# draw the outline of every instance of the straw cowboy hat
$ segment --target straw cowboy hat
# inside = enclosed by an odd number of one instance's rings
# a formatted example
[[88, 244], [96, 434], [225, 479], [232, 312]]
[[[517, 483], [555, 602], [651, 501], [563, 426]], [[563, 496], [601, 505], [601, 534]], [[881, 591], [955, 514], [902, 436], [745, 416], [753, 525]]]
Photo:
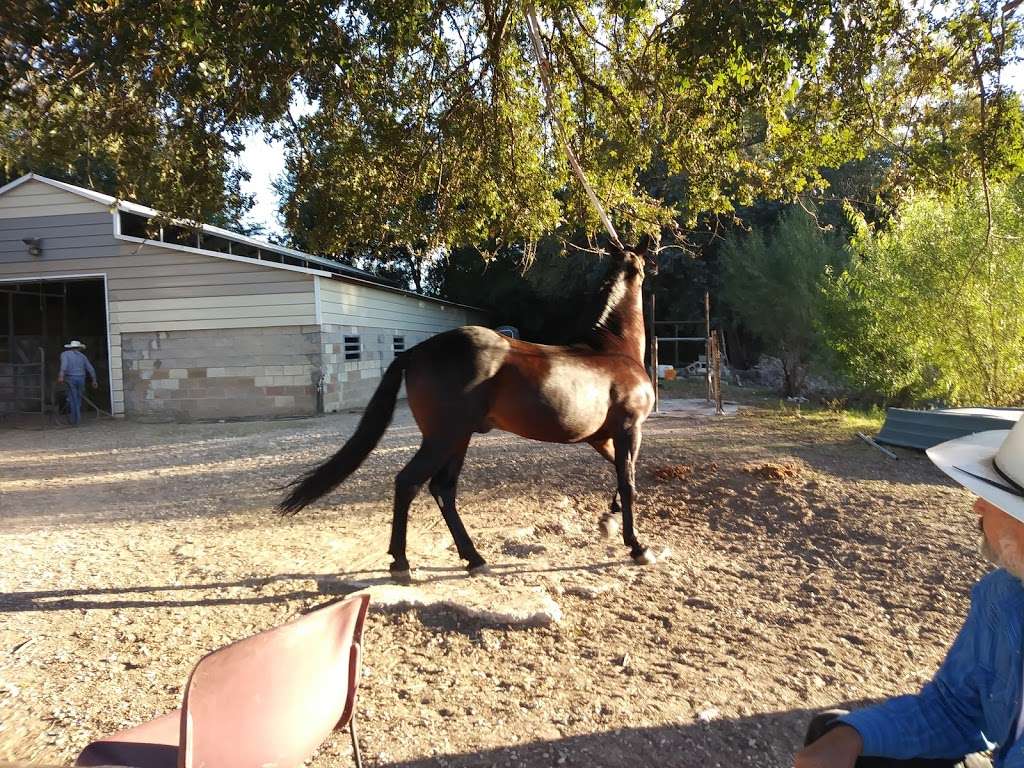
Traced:
[[86, 345], [81, 342], [77, 340], [73, 340], [69, 343], [64, 346], [65, 349], [85, 349]]
[[985, 431], [945, 442], [928, 449], [927, 455], [940, 469], [961, 485], [1018, 520], [1024, 523], [1024, 417], [1012, 429]]

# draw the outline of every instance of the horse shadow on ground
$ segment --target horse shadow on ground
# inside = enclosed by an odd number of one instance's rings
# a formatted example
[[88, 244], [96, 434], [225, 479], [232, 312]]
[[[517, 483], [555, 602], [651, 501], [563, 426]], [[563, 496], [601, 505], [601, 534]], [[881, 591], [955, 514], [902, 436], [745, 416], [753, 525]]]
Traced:
[[[501, 577], [536, 574], [571, 573], [591, 573], [596, 574], [618, 568], [628, 564], [626, 559], [560, 566], [547, 565], [538, 568], [525, 561], [497, 563], [488, 563], [485, 577]], [[323, 578], [320, 582], [321, 590], [326, 591], [345, 589], [345, 584], [350, 587], [349, 591], [357, 591], [367, 587], [387, 585], [397, 583], [381, 569], [366, 569], [337, 573]], [[414, 585], [423, 585], [440, 582], [473, 580], [480, 577], [468, 576], [465, 567], [459, 566], [426, 565], [413, 568]]]
[[[302, 601], [330, 600], [375, 586], [397, 585], [382, 569], [366, 569], [339, 573], [287, 573], [264, 577], [167, 585], [141, 585], [118, 587], [95, 587], [0, 593], [0, 614], [7, 613], [85, 610], [113, 610], [135, 608], [169, 608], [256, 605]], [[444, 606], [412, 604], [402, 607], [375, 604], [372, 608], [375, 612], [392, 613], [414, 611], [420, 615], [425, 626], [476, 634], [484, 624], [469, 618], [460, 617], [456, 611]], [[491, 564], [489, 576], [497, 578], [566, 572], [597, 574], [624, 566], [624, 561], [613, 560], [602, 562], [570, 566], [534, 566], [526, 562], [510, 562]], [[476, 579], [467, 575], [464, 568], [457, 566], [423, 566], [415, 569], [416, 583], [421, 586], [449, 583], [474, 583]], [[235, 590], [240, 588], [252, 590], [250, 595], [198, 595], [194, 597], [181, 597], [181, 593]], [[287, 582], [299, 582], [294, 589], [262, 591], [268, 587]], [[316, 585], [301, 586], [301, 582], [312, 582]]]
[[[543, 739], [480, 751], [450, 754], [438, 753], [431, 757], [397, 762], [380, 761], [392, 768], [481, 768], [548, 766], [622, 768], [641, 766], [672, 766], [702, 768], [710, 766], [758, 766], [762, 768], [784, 768], [793, 765], [793, 757], [803, 744], [808, 723], [818, 710], [805, 708], [733, 718], [721, 718], [709, 712], [706, 720], [696, 719], [669, 726], [619, 728], [573, 736]], [[365, 749], [387, 753], [387, 744], [367, 744]], [[845, 709], [854, 709], [866, 702], [849, 702], [838, 705]]]
[[[320, 597], [324, 594], [318, 589], [303, 589], [259, 595], [260, 590], [275, 582], [320, 580], [328, 578], [331, 574], [289, 573], [266, 577], [256, 577], [231, 581], [219, 581], [202, 583], [165, 585], [145, 585], [104, 588], [100, 587], [0, 593], [0, 613], [36, 611], [99, 609], [207, 607], [221, 605], [254, 605]], [[205, 597], [192, 599], [172, 597], [168, 599], [158, 599], [163, 593], [198, 592], [249, 587], [255, 593], [251, 596]], [[149, 595], [155, 599], [134, 598], [121, 599], [127, 595]], [[102, 599], [109, 596], [114, 599]]]

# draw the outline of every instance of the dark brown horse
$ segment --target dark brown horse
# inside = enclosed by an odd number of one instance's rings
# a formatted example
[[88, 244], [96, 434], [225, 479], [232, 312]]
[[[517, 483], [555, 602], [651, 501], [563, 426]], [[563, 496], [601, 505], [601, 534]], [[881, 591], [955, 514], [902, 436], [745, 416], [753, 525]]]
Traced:
[[406, 534], [409, 505], [426, 482], [471, 574], [487, 566], [470, 539], [456, 509], [456, 485], [472, 435], [500, 428], [530, 439], [558, 443], [588, 443], [615, 466], [618, 482], [610, 513], [601, 521], [607, 532], [614, 528], [616, 514], [621, 510], [623, 539], [636, 563], [654, 563], [650, 550], [639, 542], [634, 532], [635, 464], [641, 443], [641, 429], [653, 406], [654, 394], [644, 363], [645, 333], [642, 309], [642, 291], [647, 243], [636, 249], [616, 252], [606, 285], [603, 310], [584, 341], [570, 346], [549, 346], [514, 340], [482, 327], [470, 326], [439, 334], [398, 355], [386, 371], [354, 434], [334, 456], [295, 481], [289, 494], [278, 506], [283, 513], [293, 514], [330, 491], [352, 474], [372, 451], [389, 425], [404, 374], [409, 405], [423, 437], [418, 451], [396, 477], [390, 553], [393, 559], [390, 569], [396, 579], [407, 579]]

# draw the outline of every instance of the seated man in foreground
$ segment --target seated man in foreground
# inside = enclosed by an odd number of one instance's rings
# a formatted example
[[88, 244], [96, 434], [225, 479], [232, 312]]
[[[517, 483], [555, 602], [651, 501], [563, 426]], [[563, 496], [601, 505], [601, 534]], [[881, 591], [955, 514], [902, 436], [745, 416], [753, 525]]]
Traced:
[[[966, 755], [992, 749], [996, 768], [1024, 768], [1024, 718], [1021, 714], [1024, 634], [1024, 419], [1011, 430], [998, 430], [975, 434], [933, 447], [927, 452], [932, 461], [949, 476], [980, 497], [974, 505], [982, 532], [982, 552], [999, 567], [974, 585], [968, 617], [937, 674], [918, 694], [897, 697], [849, 714], [826, 713], [815, 718], [808, 733], [806, 747], [796, 755], [795, 768], [836, 768], [896, 766], [953, 766], [962, 762]], [[987, 765], [987, 759], [972, 755], [970, 765]]]

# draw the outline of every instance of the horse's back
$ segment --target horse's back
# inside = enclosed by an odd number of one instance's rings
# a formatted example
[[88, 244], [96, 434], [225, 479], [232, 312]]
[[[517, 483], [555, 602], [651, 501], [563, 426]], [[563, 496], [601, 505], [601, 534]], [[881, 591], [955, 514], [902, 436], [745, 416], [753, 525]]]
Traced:
[[651, 386], [644, 369], [625, 355], [600, 351], [584, 346], [557, 347], [516, 341], [512, 343], [504, 364], [497, 374], [489, 417], [492, 425], [525, 437], [549, 442], [570, 443], [612, 437], [614, 425], [628, 421], [640, 424], [649, 413], [653, 395], [645, 397]]
[[[436, 335], [412, 348], [407, 353], [406, 388], [410, 407], [423, 435], [463, 435], [498, 428], [532, 439], [564, 443], [587, 441], [608, 431], [609, 423], [629, 420], [644, 421], [650, 409], [649, 382], [643, 367], [621, 354], [607, 354], [583, 347], [560, 347], [513, 340], [481, 326], [466, 326]], [[631, 418], [621, 411], [636, 411]]]
[[418, 376], [420, 372], [429, 370], [432, 377], [441, 376], [447, 385], [470, 386], [494, 375], [503, 362], [510, 348], [510, 339], [490, 329], [479, 326], [463, 326], [434, 336], [415, 346], [408, 352], [407, 379]]
[[406, 388], [409, 405], [422, 432], [426, 435], [445, 433], [468, 433], [488, 428], [486, 420], [489, 398], [488, 383], [492, 381], [504, 362], [509, 350], [509, 339], [489, 329], [478, 326], [465, 326], [433, 336], [406, 352]]

